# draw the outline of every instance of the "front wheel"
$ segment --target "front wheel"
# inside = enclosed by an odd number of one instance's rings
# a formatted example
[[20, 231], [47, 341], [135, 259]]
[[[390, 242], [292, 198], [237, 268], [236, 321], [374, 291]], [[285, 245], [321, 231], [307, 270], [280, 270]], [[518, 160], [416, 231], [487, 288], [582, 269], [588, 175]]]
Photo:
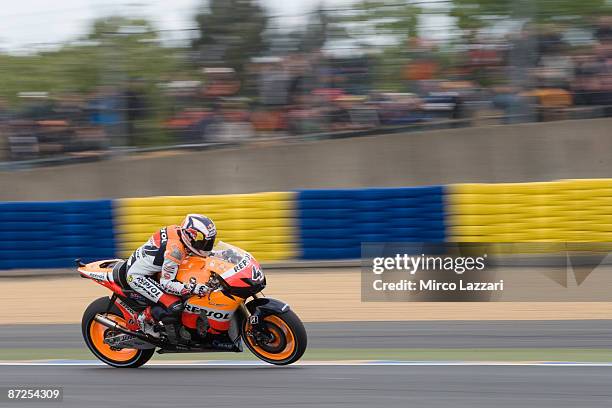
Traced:
[[266, 342], [256, 342], [254, 338], [250, 335], [251, 325], [246, 318], [243, 324], [242, 335], [244, 342], [252, 353], [262, 360], [275, 365], [287, 365], [295, 362], [301, 358], [305, 351], [307, 346], [307, 335], [304, 327], [298, 316], [291, 310], [281, 314], [275, 314], [264, 317], [264, 322], [267, 333], [272, 338]]
[[105, 338], [114, 335], [113, 330], [94, 320], [95, 314], [104, 314], [107, 318], [125, 326], [125, 321], [119, 309], [113, 304], [108, 314], [107, 311], [111, 300], [107, 297], [102, 297], [91, 303], [84, 313], [82, 320], [82, 334], [86, 344], [90, 350], [98, 359], [111, 366], [119, 368], [135, 368], [141, 366], [151, 359], [154, 353], [155, 349], [116, 349], [103, 342]]

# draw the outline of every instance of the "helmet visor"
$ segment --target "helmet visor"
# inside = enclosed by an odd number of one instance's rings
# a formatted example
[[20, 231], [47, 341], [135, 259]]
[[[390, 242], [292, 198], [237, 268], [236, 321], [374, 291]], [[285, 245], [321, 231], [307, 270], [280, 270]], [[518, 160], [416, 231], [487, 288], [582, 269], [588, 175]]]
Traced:
[[194, 249], [200, 252], [209, 252], [213, 249], [215, 241], [215, 237], [208, 238], [210, 239], [196, 240], [192, 241], [192, 245]]

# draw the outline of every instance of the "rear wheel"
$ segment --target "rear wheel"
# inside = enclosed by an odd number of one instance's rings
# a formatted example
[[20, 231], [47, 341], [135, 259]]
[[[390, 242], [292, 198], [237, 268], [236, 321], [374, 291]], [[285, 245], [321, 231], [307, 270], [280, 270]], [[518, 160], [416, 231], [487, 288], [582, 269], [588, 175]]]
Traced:
[[251, 334], [251, 326], [247, 319], [245, 319], [242, 334], [244, 342], [251, 352], [262, 360], [275, 365], [287, 365], [295, 362], [301, 358], [305, 351], [307, 346], [307, 337], [305, 329], [300, 319], [293, 311], [290, 310], [282, 314], [265, 316], [264, 321], [266, 332], [270, 338], [267, 342], [256, 342]]
[[96, 314], [101, 314], [114, 321], [125, 326], [125, 321], [119, 309], [114, 304], [110, 309], [109, 313], [105, 313], [110, 303], [110, 299], [106, 297], [102, 297], [91, 303], [84, 313], [82, 320], [82, 331], [83, 337], [87, 346], [98, 359], [111, 366], [121, 368], [133, 368], [141, 366], [151, 359], [154, 353], [155, 349], [119, 349], [113, 348], [104, 342], [105, 338], [110, 336], [116, 334], [113, 330], [95, 321], [94, 318]]

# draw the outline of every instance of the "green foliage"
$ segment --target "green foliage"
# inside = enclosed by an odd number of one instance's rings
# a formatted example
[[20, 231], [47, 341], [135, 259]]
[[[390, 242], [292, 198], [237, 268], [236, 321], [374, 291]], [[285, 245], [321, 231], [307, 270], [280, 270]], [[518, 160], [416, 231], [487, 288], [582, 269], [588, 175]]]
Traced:
[[420, 15], [422, 11], [420, 7], [406, 3], [401, 3], [391, 2], [384, 0], [362, 0], [356, 3], [352, 4], [347, 8], [340, 10], [336, 13], [333, 13], [332, 24], [342, 27], [345, 31], [348, 37], [364, 43], [377, 36], [392, 36], [397, 38], [400, 42], [404, 41], [408, 38], [413, 38], [417, 36], [419, 14]]
[[0, 89], [0, 95], [13, 103], [19, 102], [17, 96], [19, 92], [38, 91], [44, 91], [56, 94], [70, 92], [86, 92], [94, 86], [98, 79], [99, 73], [95, 63], [99, 58], [97, 50], [93, 47], [75, 46], [68, 46], [56, 51], [24, 56], [0, 55], [0, 73], [3, 79], [3, 85]]
[[[356, 46], [362, 49], [377, 51], [372, 56], [372, 85], [374, 89], [390, 91], [403, 91], [405, 87], [401, 72], [409, 60], [407, 45], [410, 39], [418, 37], [418, 27], [419, 17], [422, 12], [420, 7], [407, 3], [391, 2], [384, 0], [362, 0], [345, 8], [331, 12], [328, 22], [335, 34], [334, 38], [352, 40]], [[383, 36], [394, 40], [392, 44], [382, 46], [376, 42]]]
[[17, 93], [25, 91], [45, 91], [53, 95], [76, 92], [81, 93], [90, 92], [100, 85], [119, 85], [134, 78], [142, 78], [152, 92], [156, 89], [155, 84], [161, 80], [182, 77], [190, 78], [194, 75], [193, 70], [178, 58], [178, 50], [161, 46], [156, 32], [149, 22], [119, 17], [110, 17], [94, 21], [91, 32], [81, 40], [61, 47], [57, 49], [29, 55], [20, 55], [0, 54], [0, 73], [3, 79], [3, 85], [0, 89], [0, 95], [14, 102], [18, 102]]
[[612, 10], [612, 4], [606, 0], [515, 0], [511, 1], [489, 0], [452, 0], [452, 8], [451, 15], [457, 17], [459, 27], [463, 29], [474, 29], [481, 28], [501, 19], [516, 18], [526, 19], [538, 23], [546, 23], [558, 21], [571, 21], [578, 24], [587, 23], [593, 17], [604, 15], [609, 15]]
[[299, 47], [300, 51], [307, 52], [315, 51], [321, 49], [325, 44], [330, 35], [329, 30], [329, 19], [327, 14], [324, 9], [318, 7], [315, 13], [313, 13], [310, 17], [305, 30], [301, 35]]
[[265, 48], [264, 32], [268, 24], [268, 17], [263, 8], [256, 2], [252, 0], [210, 0], [206, 9], [199, 13], [196, 18], [200, 37], [193, 41], [193, 46], [200, 54], [200, 64], [213, 64], [229, 66], [240, 73], [251, 58], [260, 55]]

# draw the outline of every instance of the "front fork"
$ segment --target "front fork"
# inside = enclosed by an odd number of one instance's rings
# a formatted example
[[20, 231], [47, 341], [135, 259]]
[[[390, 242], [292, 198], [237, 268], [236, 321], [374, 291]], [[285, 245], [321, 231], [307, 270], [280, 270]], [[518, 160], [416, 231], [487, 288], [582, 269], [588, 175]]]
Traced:
[[[246, 318], [249, 318], [251, 315], [246, 306], [244, 302], [243, 301], [240, 305], [240, 307], [244, 314]], [[252, 295], [253, 299], [258, 299], [266, 297], [264, 295], [260, 293], [255, 293], [257, 294]]]
[[[259, 345], [269, 342], [273, 340], [273, 336], [268, 332], [264, 320], [257, 314], [251, 314], [243, 301], [240, 306], [243, 313], [245, 317], [248, 321], [250, 328], [245, 334], [253, 339], [255, 343]], [[258, 293], [251, 296], [255, 299], [259, 299], [266, 297], [262, 294]]]

